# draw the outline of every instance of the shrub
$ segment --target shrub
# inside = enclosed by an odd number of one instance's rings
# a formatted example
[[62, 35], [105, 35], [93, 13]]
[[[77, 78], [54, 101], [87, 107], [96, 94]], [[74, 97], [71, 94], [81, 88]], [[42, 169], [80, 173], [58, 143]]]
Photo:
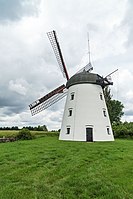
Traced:
[[25, 128], [21, 129], [23, 130], [20, 130], [16, 136], [16, 139], [19, 140], [29, 140], [33, 138], [32, 134], [29, 132], [31, 131]]
[[127, 122], [123, 122], [125, 123], [121, 123], [116, 125], [111, 126], [113, 127], [114, 136], [117, 138], [133, 138], [133, 122], [128, 122], [130, 123]]

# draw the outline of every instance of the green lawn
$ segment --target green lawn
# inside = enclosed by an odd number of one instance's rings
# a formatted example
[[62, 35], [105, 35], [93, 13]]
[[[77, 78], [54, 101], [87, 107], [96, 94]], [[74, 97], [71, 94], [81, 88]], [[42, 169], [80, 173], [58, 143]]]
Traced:
[[0, 143], [0, 199], [73, 199], [133, 199], [133, 140], [116, 140], [115, 142], [95, 143], [77, 142], [59, 141], [57, 137], [43, 137], [27, 141], [18, 141], [11, 143]]

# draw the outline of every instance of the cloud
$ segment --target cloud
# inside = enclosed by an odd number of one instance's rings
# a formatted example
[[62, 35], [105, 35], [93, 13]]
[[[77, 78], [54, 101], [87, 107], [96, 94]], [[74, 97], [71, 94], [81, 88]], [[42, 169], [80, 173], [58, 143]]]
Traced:
[[38, 11], [38, 6], [40, 2], [40, 0], [29, 0], [31, 1], [25, 0], [5, 0], [7, 1], [3, 0], [0, 0], [0, 21], [2, 22], [9, 21], [13, 21], [20, 20], [22, 17], [27, 16], [37, 15]]
[[21, 79], [18, 79], [14, 81], [12, 80], [9, 81], [9, 90], [10, 90], [22, 95], [26, 95], [27, 93], [28, 88], [28, 84], [25, 80]]
[[[42, 116], [37, 120], [31, 116], [30, 111], [28, 105], [37, 99], [43, 96], [63, 83], [64, 80], [61, 73], [59, 69], [51, 47], [48, 41], [47, 35], [44, 32], [42, 28], [42, 23], [39, 18], [32, 18], [25, 18], [18, 22], [14, 24], [3, 25], [2, 23], [0, 26], [0, 36], [1, 40], [0, 57], [0, 117], [4, 119], [1, 125], [11, 126], [15, 124], [21, 126], [25, 124], [30, 124], [34, 125], [39, 124], [47, 124], [53, 128], [52, 122], [52, 118], [42, 122]], [[52, 107], [56, 111], [58, 104]], [[58, 126], [61, 125], [57, 120]], [[25, 115], [25, 117], [22, 116]]]
[[59, 40], [67, 68], [70, 76], [74, 74], [83, 66], [88, 62], [88, 55], [87, 32], [90, 32], [91, 58], [95, 73], [105, 76], [117, 68], [119, 69], [119, 73], [112, 76], [114, 84], [111, 88], [114, 97], [121, 101], [125, 107], [125, 114], [130, 115], [132, 111], [131, 105], [132, 101], [132, 90], [133, 78], [132, 65], [133, 61], [132, 54], [132, 31], [133, 27], [132, 14], [132, 2], [129, 0], [112, 0], [106, 1], [92, 0], [88, 1], [72, 0], [59, 0], [54, 3], [50, 0], [43, 1], [35, 0], [28, 1], [28, 0], [20, 1], [22, 0], [0, 1], [0, 41], [1, 45], [0, 52], [0, 109], [1, 125], [16, 125], [20, 126], [27, 125], [47, 125], [49, 129], [60, 128], [63, 111], [64, 107], [65, 99], [59, 102], [36, 116], [31, 117], [30, 111], [28, 105], [37, 99], [43, 96], [57, 87], [66, 82], [61, 73], [49, 41], [45, 32], [55, 29]]
[[133, 15], [133, 11], [132, 13], [133, 7], [133, 2], [132, 0], [128, 0], [127, 3], [127, 9], [125, 13], [125, 17], [123, 21], [122, 20], [122, 25], [124, 26], [128, 33], [128, 38], [126, 42], [125, 43], [126, 48], [128, 48], [133, 47], [133, 19], [132, 21]]

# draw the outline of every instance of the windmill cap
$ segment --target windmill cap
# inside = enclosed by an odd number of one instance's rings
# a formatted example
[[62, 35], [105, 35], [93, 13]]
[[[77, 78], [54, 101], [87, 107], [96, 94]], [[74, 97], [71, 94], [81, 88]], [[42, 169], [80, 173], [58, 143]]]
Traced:
[[97, 74], [92, 73], [85, 71], [84, 71], [80, 73], [77, 73], [74, 75], [67, 81], [66, 88], [68, 88], [74, 85], [79, 84], [96, 84], [101, 86], [104, 87], [107, 85], [113, 84], [108, 82], [109, 83], [105, 84], [104, 79], [104, 78]]

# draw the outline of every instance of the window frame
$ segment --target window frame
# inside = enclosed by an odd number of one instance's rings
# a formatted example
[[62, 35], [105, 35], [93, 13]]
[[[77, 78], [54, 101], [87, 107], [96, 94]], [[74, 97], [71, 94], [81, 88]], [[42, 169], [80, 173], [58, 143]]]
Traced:
[[73, 110], [74, 109], [70, 108], [67, 110], [69, 111], [68, 116], [71, 117], [72, 116]]
[[104, 94], [100, 93], [100, 99], [103, 100], [103, 95]]
[[106, 117], [107, 117], [106, 109], [103, 109], [103, 116]]
[[74, 100], [75, 94], [74, 92], [70, 94], [71, 96], [70, 95], [70, 100]]
[[109, 126], [106, 127], [107, 133], [109, 135], [111, 135]]
[[70, 127], [66, 127], [68, 128], [65, 130], [67, 130], [66, 134], [69, 135], [71, 130]]

